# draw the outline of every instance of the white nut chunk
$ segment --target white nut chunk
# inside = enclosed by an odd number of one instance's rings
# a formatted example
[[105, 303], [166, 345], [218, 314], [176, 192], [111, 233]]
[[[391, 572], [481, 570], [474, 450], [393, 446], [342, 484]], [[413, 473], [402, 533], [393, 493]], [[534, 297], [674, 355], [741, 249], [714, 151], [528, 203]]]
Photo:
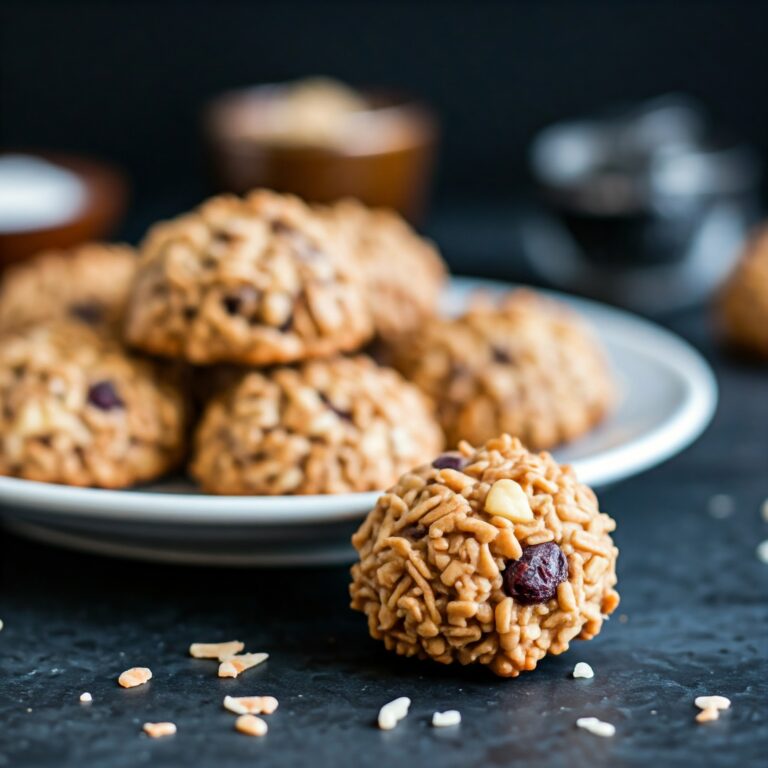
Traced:
[[435, 727], [447, 727], [459, 725], [461, 722], [461, 715], [459, 711], [455, 710], [449, 710], [444, 712], [434, 712], [432, 719], [432, 725]]
[[240, 732], [247, 735], [258, 737], [266, 735], [268, 728], [267, 723], [262, 719], [251, 714], [243, 714], [238, 717], [235, 722], [235, 729]]
[[177, 726], [172, 722], [159, 722], [155, 723], [151, 722], [146, 722], [143, 726], [144, 732], [151, 738], [160, 738], [175, 735], [177, 731]]
[[268, 653], [244, 653], [246, 654], [235, 655], [228, 658], [219, 665], [218, 674], [219, 677], [225, 677], [234, 678], [244, 671], [260, 664], [268, 659]]
[[575, 666], [572, 674], [573, 678], [581, 678], [590, 679], [594, 677], [594, 672], [590, 665], [584, 662], [578, 662]]
[[277, 709], [278, 705], [277, 699], [271, 696], [260, 696], [240, 697], [226, 696], [223, 701], [224, 708], [236, 714], [271, 714]]
[[609, 722], [602, 721], [595, 717], [583, 717], [576, 720], [577, 727], [586, 730], [594, 735], [608, 738], [615, 735], [615, 726]]
[[152, 678], [152, 673], [150, 669], [145, 667], [134, 667], [122, 672], [117, 681], [121, 687], [130, 688], [145, 684]]
[[390, 730], [394, 728], [398, 722], [407, 716], [411, 701], [408, 697], [400, 697], [384, 705], [380, 710], [378, 717], [378, 725], [381, 730]]
[[718, 695], [712, 695], [710, 696], [700, 696], [695, 698], [695, 705], [701, 710], [712, 708], [719, 710], [724, 710], [729, 708], [732, 702], [726, 697]]
[[509, 479], [502, 479], [495, 482], [488, 493], [485, 501], [484, 510], [488, 515], [503, 517], [515, 523], [523, 523], [532, 521], [534, 517], [529, 500], [524, 490], [516, 481]]
[[244, 647], [244, 643], [240, 641], [235, 640], [226, 642], [212, 643], [191, 643], [189, 650], [190, 655], [195, 658], [216, 659], [221, 662], [243, 651]]

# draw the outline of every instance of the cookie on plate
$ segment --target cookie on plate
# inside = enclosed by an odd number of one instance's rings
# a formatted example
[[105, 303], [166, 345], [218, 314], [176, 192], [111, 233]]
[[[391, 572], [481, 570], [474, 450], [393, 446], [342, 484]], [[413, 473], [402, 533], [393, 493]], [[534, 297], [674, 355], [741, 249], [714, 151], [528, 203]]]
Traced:
[[107, 336], [70, 320], [47, 324], [40, 324], [0, 335], [0, 474], [39, 481], [80, 486], [121, 488], [157, 478], [178, 465], [184, 453], [185, 401], [170, 374], [155, 363], [131, 356]]
[[417, 331], [426, 319], [436, 314], [440, 295], [446, 281], [447, 269], [434, 245], [420, 236], [395, 212], [385, 209], [370, 209], [355, 200], [343, 200], [324, 211], [347, 239], [350, 248], [357, 257], [367, 285], [369, 305], [377, 334], [385, 339]]
[[600, 510], [594, 492], [578, 481], [570, 467], [560, 467], [548, 453], [530, 454], [517, 439], [504, 435], [476, 449], [463, 442], [459, 451], [441, 455], [431, 463], [405, 475], [382, 496], [352, 539], [360, 560], [352, 567], [351, 607], [366, 614], [371, 635], [400, 655], [430, 658], [441, 663], [486, 664], [499, 676], [514, 677], [524, 670], [532, 670], [545, 655], [565, 652], [574, 638], [590, 639], [600, 632], [604, 617], [612, 613], [618, 604], [615, 567], [618, 551], [609, 535], [616, 523]]
[[727, 338], [734, 346], [764, 358], [768, 358], [768, 225], [750, 240], [739, 263], [723, 289], [719, 306], [721, 322]]
[[372, 335], [372, 326], [360, 272], [331, 226], [297, 198], [261, 190], [242, 198], [223, 196], [208, 200], [195, 211], [152, 227], [141, 247], [141, 259], [127, 313], [126, 336], [129, 343], [151, 354], [181, 358], [200, 364], [220, 362], [259, 365], [296, 361], [356, 349]]
[[70, 318], [95, 326], [118, 329], [138, 260], [134, 250], [128, 246], [99, 243], [90, 243], [65, 251], [47, 251], [31, 259], [8, 268], [0, 280], [0, 331], [23, 327], [33, 323]]
[[295, 368], [285, 367], [246, 373], [231, 387], [210, 403], [197, 430], [191, 472], [206, 491], [221, 494], [318, 494], [377, 490], [388, 486], [408, 467], [424, 461], [442, 446], [442, 435], [432, 413], [431, 405], [417, 388], [403, 380], [396, 371], [378, 367], [371, 359], [361, 356], [312, 361]]
[[418, 333], [407, 338], [394, 348], [394, 363], [408, 379], [415, 383], [436, 402], [440, 421], [451, 446], [464, 439], [477, 444], [505, 432], [518, 437], [532, 450], [547, 449], [580, 436], [601, 420], [611, 407], [614, 394], [613, 382], [599, 343], [573, 312], [553, 301], [521, 289], [506, 296], [500, 304], [478, 303], [462, 316], [454, 319], [433, 319]]

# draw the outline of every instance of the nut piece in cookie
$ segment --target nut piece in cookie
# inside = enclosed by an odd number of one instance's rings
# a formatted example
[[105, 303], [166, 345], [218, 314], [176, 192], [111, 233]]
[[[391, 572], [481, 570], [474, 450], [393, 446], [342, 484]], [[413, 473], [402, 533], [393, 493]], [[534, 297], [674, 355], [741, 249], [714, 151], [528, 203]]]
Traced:
[[[371, 635], [399, 654], [432, 659], [441, 663], [486, 664], [499, 676], [513, 677], [536, 666], [545, 655], [564, 653], [573, 638], [590, 639], [600, 632], [604, 618], [618, 607], [615, 566], [618, 552], [610, 536], [616, 523], [600, 510], [593, 491], [578, 481], [570, 467], [561, 467], [548, 453], [530, 454], [517, 439], [504, 434], [475, 449], [466, 443], [460, 443], [461, 466], [446, 466], [439, 459], [404, 475], [380, 499], [352, 539], [360, 560], [352, 567], [351, 607], [366, 614]], [[523, 506], [515, 491], [489, 502], [499, 485], [513, 482], [525, 496], [533, 519], [521, 519], [517, 513]]]
[[420, 236], [396, 212], [385, 209], [370, 209], [355, 200], [346, 199], [322, 211], [347, 241], [349, 249], [358, 260], [367, 286], [368, 300], [377, 334], [386, 340], [418, 331], [425, 319], [436, 315], [440, 295], [446, 281], [447, 269], [435, 246]]
[[600, 344], [576, 316], [564, 306], [528, 291], [514, 291], [499, 304], [477, 304], [461, 317], [453, 319], [433, 319], [417, 334], [413, 334], [393, 348], [393, 360], [396, 367], [436, 402], [440, 420], [450, 446], [464, 439], [476, 445], [504, 432], [517, 436], [532, 450], [547, 449], [582, 435], [602, 419], [611, 408], [614, 398], [613, 382]]
[[129, 355], [108, 336], [77, 322], [61, 321], [53, 325], [42, 324], [0, 335], [0, 474], [38, 481], [81, 486], [120, 488], [155, 479], [178, 465], [184, 453], [185, 401], [173, 375], [155, 363]]
[[207, 491], [222, 494], [314, 494], [377, 490], [389, 486], [406, 468], [422, 462], [442, 448], [442, 435], [432, 413], [431, 404], [417, 388], [402, 379], [395, 370], [378, 367], [370, 358], [358, 357], [311, 361], [295, 368], [282, 367], [262, 372], [248, 372], [208, 405], [196, 433], [191, 472]]
[[243, 198], [224, 196], [210, 199], [193, 212], [153, 227], [140, 248], [141, 260], [127, 312], [126, 337], [131, 344], [150, 353], [205, 364], [219, 362], [260, 365], [297, 361], [356, 349], [373, 334], [362, 277], [357, 266], [345, 248], [344, 241], [325, 220], [297, 198], [259, 190]]
[[9, 268], [0, 278], [0, 332], [19, 328], [39, 322], [67, 319], [77, 320], [94, 327], [119, 328], [138, 260], [134, 251], [127, 246], [92, 243], [79, 246], [68, 251], [49, 251]]
[[764, 226], [748, 243], [740, 261], [724, 287], [719, 302], [719, 313], [721, 325], [729, 342], [734, 346], [748, 353], [768, 359], [768, 226]]

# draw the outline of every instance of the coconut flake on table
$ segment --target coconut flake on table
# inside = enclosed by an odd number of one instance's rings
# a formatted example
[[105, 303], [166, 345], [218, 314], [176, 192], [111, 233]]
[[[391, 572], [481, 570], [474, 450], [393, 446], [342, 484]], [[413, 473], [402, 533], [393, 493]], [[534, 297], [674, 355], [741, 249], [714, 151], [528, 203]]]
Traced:
[[85, 186], [75, 173], [35, 156], [19, 154], [0, 155], [0, 233], [13, 233], [48, 228], [71, 220], [83, 209], [87, 195]]

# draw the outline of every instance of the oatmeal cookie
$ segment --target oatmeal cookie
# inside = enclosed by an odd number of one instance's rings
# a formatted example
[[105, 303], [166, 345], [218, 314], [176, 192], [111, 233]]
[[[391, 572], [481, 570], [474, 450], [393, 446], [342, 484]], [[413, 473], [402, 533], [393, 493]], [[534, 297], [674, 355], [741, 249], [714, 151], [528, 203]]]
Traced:
[[231, 388], [210, 402], [197, 431], [191, 473], [207, 491], [222, 494], [317, 494], [375, 490], [387, 487], [408, 467], [425, 460], [442, 446], [442, 436], [431, 412], [431, 405], [417, 388], [404, 381], [396, 371], [379, 367], [367, 357], [360, 356], [307, 362], [298, 368], [278, 368], [267, 371], [245, 373]]
[[118, 329], [138, 260], [133, 249], [126, 246], [101, 243], [91, 243], [76, 247], [68, 251], [49, 251], [7, 269], [0, 281], [0, 331], [13, 329], [34, 323], [64, 318], [73, 318], [91, 325]]
[[546, 449], [580, 436], [603, 418], [613, 402], [613, 383], [602, 352], [596, 340], [573, 313], [556, 303], [528, 291], [514, 291], [497, 306], [487, 303], [478, 304], [458, 319], [434, 319], [419, 334], [408, 337], [394, 348], [394, 365], [436, 401], [440, 421], [451, 446], [463, 439], [478, 444], [504, 431], [517, 436], [532, 450]]
[[459, 451], [441, 455], [431, 463], [405, 475], [381, 498], [352, 539], [361, 559], [352, 567], [351, 607], [366, 614], [371, 635], [400, 655], [430, 658], [442, 663], [486, 664], [499, 676], [514, 677], [524, 670], [532, 670], [545, 655], [565, 652], [573, 638], [590, 639], [599, 633], [603, 621], [619, 604], [615, 568], [618, 551], [609, 535], [616, 523], [600, 510], [594, 492], [579, 482], [570, 467], [558, 465], [549, 454], [530, 454], [517, 439], [504, 434], [477, 449], [462, 441]]
[[323, 218], [296, 198], [261, 190], [242, 198], [223, 196], [210, 199], [194, 212], [153, 227], [142, 245], [140, 263], [127, 313], [126, 336], [130, 344], [153, 354], [184, 358], [194, 363], [230, 362], [240, 364], [264, 365], [301, 360], [356, 349], [372, 335], [372, 328], [361, 275], [342, 242]]
[[726, 284], [721, 296], [719, 307], [721, 320], [727, 339], [735, 346], [768, 359], [768, 225], [750, 240], [741, 259], [734, 272]]
[[185, 402], [170, 374], [151, 362], [128, 355], [108, 336], [73, 321], [60, 321], [55, 324], [40, 324], [0, 335], [0, 474], [47, 482], [118, 489], [158, 477], [179, 464], [184, 448]]
[[447, 269], [436, 248], [428, 241], [420, 237], [396, 212], [385, 209], [369, 209], [354, 200], [343, 200], [324, 211], [346, 239], [350, 249], [357, 257], [367, 285], [369, 306], [372, 312], [376, 333], [385, 339], [417, 331], [426, 319], [436, 314], [440, 295], [447, 277]]

